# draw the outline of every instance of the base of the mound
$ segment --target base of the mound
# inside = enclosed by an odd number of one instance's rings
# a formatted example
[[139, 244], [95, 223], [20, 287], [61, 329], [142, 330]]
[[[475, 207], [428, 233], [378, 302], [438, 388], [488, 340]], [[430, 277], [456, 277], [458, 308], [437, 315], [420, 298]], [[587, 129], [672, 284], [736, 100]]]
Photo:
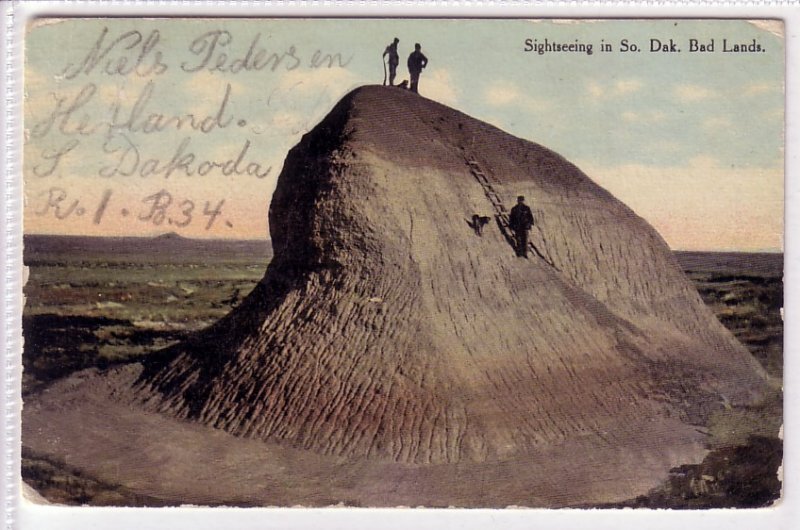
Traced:
[[175, 504], [250, 506], [316, 506], [343, 505], [371, 507], [404, 506], [455, 507], [562, 507], [620, 502], [645, 493], [665, 480], [671, 467], [703, 460], [703, 435], [692, 427], [671, 419], [644, 419], [640, 425], [627, 425], [625, 443], [606, 441], [611, 437], [594, 435], [571, 440], [516, 459], [497, 462], [426, 465], [414, 465], [383, 461], [339, 459], [274, 443], [239, 438], [219, 430], [138, 409], [125, 404], [124, 393], [139, 372], [141, 366], [133, 364], [103, 374], [90, 369], [58, 382], [25, 402], [23, 414], [23, 446], [106, 483]]

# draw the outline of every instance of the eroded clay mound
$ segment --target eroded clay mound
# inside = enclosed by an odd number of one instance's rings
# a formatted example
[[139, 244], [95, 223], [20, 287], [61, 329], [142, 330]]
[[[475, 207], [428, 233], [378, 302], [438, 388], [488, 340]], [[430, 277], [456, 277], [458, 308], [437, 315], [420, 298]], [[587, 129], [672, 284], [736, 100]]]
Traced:
[[[635, 444], [653, 452], [668, 451], [657, 442], [659, 429], [675, 433], [676, 417], [691, 435], [712, 410], [727, 403], [747, 403], [758, 397], [764, 386], [764, 374], [746, 350], [713, 317], [679, 269], [666, 244], [649, 225], [560, 156], [437, 103], [399, 89], [366, 86], [349, 94], [288, 154], [270, 209], [270, 226], [275, 256], [259, 286], [234, 312], [207, 331], [148, 360], [129, 399], [153, 411], [197, 421], [242, 436], [275, 441], [323, 454], [411, 463], [484, 462], [517, 458], [570, 440], [595, 438], [608, 446]], [[503, 208], [510, 208], [518, 194], [526, 195], [537, 220], [529, 260], [516, 257], [504, 232]], [[493, 217], [479, 237], [469, 222], [474, 214]], [[642, 422], [650, 426], [653, 440], [642, 442]]]

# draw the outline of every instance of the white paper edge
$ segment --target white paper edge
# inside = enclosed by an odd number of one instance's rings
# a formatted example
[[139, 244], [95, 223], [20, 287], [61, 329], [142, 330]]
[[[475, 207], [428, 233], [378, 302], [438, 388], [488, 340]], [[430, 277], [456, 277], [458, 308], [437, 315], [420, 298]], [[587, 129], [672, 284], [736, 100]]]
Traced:
[[[511, 530], [533, 528], [649, 529], [698, 528], [705, 530], [729, 528], [786, 530], [800, 527], [798, 445], [796, 431], [798, 424], [800, 362], [796, 359], [798, 348], [798, 323], [800, 258], [800, 182], [798, 178], [800, 142], [800, 6], [781, 2], [538, 2], [502, 1], [398, 2], [325, 0], [321, 1], [230, 2], [170, 1], [112, 2], [64, 1], [3, 3], [2, 38], [3, 75], [0, 81], [4, 100], [0, 117], [5, 139], [1, 148], [4, 185], [0, 221], [4, 266], [0, 337], [5, 359], [2, 364], [4, 424], [2, 490], [5, 526], [8, 530], [110, 528], [119, 530], [170, 529], [313, 529], [328, 528], [357, 529], [453, 528], [466, 529], [502, 528]], [[784, 439], [783, 497], [776, 507], [751, 510], [544, 510], [540, 509], [466, 510], [328, 508], [324, 509], [226, 508], [114, 508], [41, 506], [22, 499], [19, 475], [19, 392], [20, 384], [22, 253], [21, 123], [22, 39], [26, 21], [36, 16], [83, 16], [335, 16], [518, 17], [597, 18], [777, 18], [785, 21], [787, 64], [786, 84], [785, 297]]]

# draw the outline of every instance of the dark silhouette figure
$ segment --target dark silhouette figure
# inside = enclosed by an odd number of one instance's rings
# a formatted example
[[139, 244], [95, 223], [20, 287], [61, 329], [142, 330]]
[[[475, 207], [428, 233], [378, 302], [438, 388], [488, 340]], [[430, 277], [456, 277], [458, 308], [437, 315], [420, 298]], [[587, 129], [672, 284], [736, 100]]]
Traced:
[[408, 58], [407, 64], [410, 76], [410, 90], [415, 93], [418, 93], [418, 84], [421, 71], [426, 67], [428, 60], [426, 56], [421, 51], [421, 45], [418, 43], [415, 44], [415, 51], [410, 54]]
[[[389, 78], [389, 85], [393, 86], [396, 75], [397, 67], [399, 63], [399, 57], [397, 47], [399, 39], [395, 37], [392, 43], [387, 46], [383, 54], [384, 59], [388, 54]], [[384, 78], [384, 86], [386, 83], [386, 78]]]
[[524, 202], [524, 196], [518, 196], [517, 203], [511, 210], [509, 218], [509, 226], [514, 233], [516, 246], [516, 252], [517, 256], [527, 258], [528, 246], [528, 232], [534, 224], [534, 218], [530, 208]]

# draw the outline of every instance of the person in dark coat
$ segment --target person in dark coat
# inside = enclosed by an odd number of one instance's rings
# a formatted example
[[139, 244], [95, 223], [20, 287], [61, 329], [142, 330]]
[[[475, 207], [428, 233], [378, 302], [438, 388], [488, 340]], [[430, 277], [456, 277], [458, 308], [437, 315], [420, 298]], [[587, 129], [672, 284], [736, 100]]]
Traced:
[[517, 203], [511, 210], [509, 218], [509, 226], [514, 233], [517, 256], [527, 258], [528, 246], [528, 232], [534, 224], [534, 218], [531, 210], [524, 202], [526, 197], [522, 196], [518, 196]]
[[418, 43], [415, 44], [415, 51], [410, 54], [407, 61], [407, 64], [410, 76], [410, 90], [415, 93], [418, 93], [418, 84], [421, 71], [426, 67], [428, 60], [426, 56], [421, 51], [421, 45]]
[[388, 54], [389, 78], [389, 85], [394, 87], [394, 80], [396, 76], [397, 67], [399, 63], [399, 55], [397, 49], [399, 39], [395, 37], [392, 43], [387, 46], [383, 54], [384, 59]]

